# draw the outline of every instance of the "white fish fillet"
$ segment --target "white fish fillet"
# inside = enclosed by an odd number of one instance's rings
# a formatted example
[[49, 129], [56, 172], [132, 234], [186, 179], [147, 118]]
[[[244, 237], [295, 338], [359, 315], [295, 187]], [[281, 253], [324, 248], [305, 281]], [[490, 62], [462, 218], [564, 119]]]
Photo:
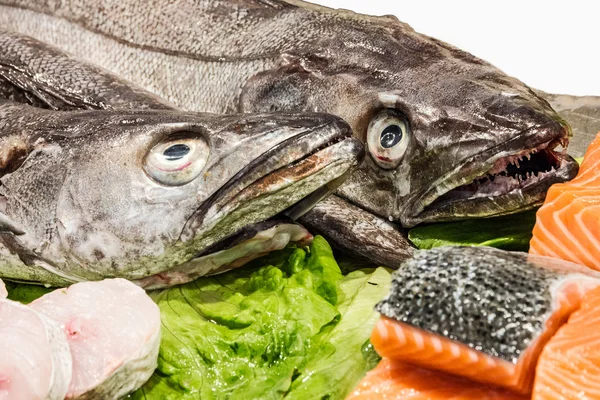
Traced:
[[160, 340], [160, 316], [158, 307], [143, 290], [134, 284], [124, 279], [110, 279], [99, 282], [89, 282], [77, 283], [66, 289], [59, 289], [36, 300], [29, 306], [61, 324], [67, 337], [73, 361], [73, 375], [66, 399], [119, 399], [138, 388], [150, 378], [157, 365], [158, 351]]
[[42, 314], [22, 304], [5, 299], [0, 299], [0, 400], [61, 400], [65, 398], [71, 380], [72, 362], [67, 338], [58, 324]]

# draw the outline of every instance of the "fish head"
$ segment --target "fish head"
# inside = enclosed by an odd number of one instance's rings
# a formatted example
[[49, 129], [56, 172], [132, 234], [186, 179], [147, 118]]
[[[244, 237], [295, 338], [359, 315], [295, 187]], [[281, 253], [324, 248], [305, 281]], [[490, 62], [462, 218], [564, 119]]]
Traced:
[[[2, 216], [11, 220], [20, 244], [71, 281], [119, 277], [139, 279], [171, 270], [214, 248], [245, 229], [280, 215], [296, 218], [337, 187], [364, 156], [363, 144], [354, 138], [348, 125], [340, 119], [326, 114], [229, 116], [191, 114], [174, 111], [130, 111], [48, 112], [27, 107], [28, 115], [22, 119], [24, 106], [0, 109], [4, 121], [15, 121], [14, 135], [5, 137], [9, 143], [26, 143], [27, 151], [16, 166], [2, 176]], [[312, 239], [306, 230], [302, 230], [303, 237], [288, 240], [302, 241]]]
[[243, 111], [272, 110], [323, 111], [342, 117], [351, 125], [355, 134], [366, 145], [367, 155], [363, 164], [338, 192], [341, 196], [374, 213], [409, 227], [421, 223], [496, 216], [518, 212], [541, 204], [550, 185], [573, 178], [578, 170], [575, 161], [564, 153], [571, 129], [547, 103], [521, 82], [480, 59], [445, 43], [418, 33], [392, 17], [373, 18], [341, 13], [335, 23], [323, 26], [318, 50], [283, 56], [281, 68], [256, 75], [246, 87], [241, 104]]

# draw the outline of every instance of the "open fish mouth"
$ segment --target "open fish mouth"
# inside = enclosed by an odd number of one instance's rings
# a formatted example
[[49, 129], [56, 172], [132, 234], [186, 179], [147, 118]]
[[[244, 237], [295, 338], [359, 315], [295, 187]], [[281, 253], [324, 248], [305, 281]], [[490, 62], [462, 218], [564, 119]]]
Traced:
[[[552, 184], [567, 181], [575, 177], [578, 170], [578, 163], [565, 152], [568, 145], [568, 127], [552, 135], [549, 130], [531, 137], [536, 139], [529, 147], [516, 150], [506, 150], [490, 156], [489, 151], [474, 157], [434, 186], [417, 203], [421, 205], [421, 210], [407, 219], [407, 227], [426, 222], [438, 222], [473, 218], [492, 217], [516, 213], [537, 207], [543, 203], [547, 190]], [[476, 164], [481, 164], [481, 168], [473, 168]]]
[[193, 240], [195, 253], [187, 257], [181, 264], [162, 273], [139, 280], [138, 284], [147, 289], [169, 286], [190, 281], [201, 276], [212, 275], [236, 268], [266, 253], [283, 248], [289, 243], [309, 244], [313, 236], [294, 220], [310, 210], [315, 204], [337, 189], [364, 158], [364, 148], [361, 142], [353, 137], [350, 127], [340, 119], [335, 121], [292, 137], [267, 151], [242, 170], [200, 207], [188, 222], [181, 235], [181, 243]]

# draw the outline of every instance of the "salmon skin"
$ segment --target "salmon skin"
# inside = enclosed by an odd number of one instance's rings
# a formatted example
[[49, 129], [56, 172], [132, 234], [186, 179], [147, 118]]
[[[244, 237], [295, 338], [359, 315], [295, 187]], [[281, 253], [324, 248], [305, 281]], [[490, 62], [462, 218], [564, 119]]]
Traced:
[[543, 347], [554, 333], [579, 306], [585, 293], [600, 285], [600, 274], [587, 268], [566, 261], [485, 247], [444, 247], [418, 253], [394, 273], [390, 294], [376, 306], [382, 317], [374, 330], [371, 340], [378, 353], [382, 356], [466, 377], [479, 382], [501, 386], [519, 393], [529, 393], [532, 389], [535, 365]]
[[415, 400], [520, 400], [529, 400], [528, 396], [514, 393], [507, 390], [490, 387], [466, 379], [435, 371], [424, 369], [400, 362], [384, 358], [375, 369], [368, 373], [346, 400], [402, 400], [406, 399]]
[[575, 179], [567, 183], [553, 185], [549, 190], [543, 206], [538, 210], [532, 239], [530, 243], [530, 253], [554, 257], [582, 264], [600, 271], [600, 133], [594, 140], [589, 146], [578, 174]]
[[598, 333], [600, 329], [600, 287], [587, 294], [584, 298], [580, 309], [571, 315], [567, 324], [561, 327], [544, 348], [537, 365], [535, 382], [532, 400], [555, 400], [596, 399], [600, 398], [600, 386], [597, 381], [600, 374], [600, 342]]

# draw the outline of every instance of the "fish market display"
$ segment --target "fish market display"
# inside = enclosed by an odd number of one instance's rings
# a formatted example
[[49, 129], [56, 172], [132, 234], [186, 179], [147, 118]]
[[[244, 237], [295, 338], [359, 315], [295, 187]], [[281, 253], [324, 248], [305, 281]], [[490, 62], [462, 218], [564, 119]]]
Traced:
[[[214, 112], [323, 111], [344, 118], [367, 147], [369, 157], [337, 192], [341, 201], [324, 200], [314, 214], [309, 213], [300, 221], [321, 230], [341, 248], [362, 252], [356, 245], [366, 234], [351, 228], [341, 233], [330, 226], [360, 225], [379, 226], [380, 238], [371, 241], [377, 245], [393, 240], [397, 261], [410, 255], [409, 242], [398, 238], [403, 232], [385, 221], [390, 220], [406, 228], [422, 223], [510, 214], [540, 205], [550, 184], [571, 179], [578, 169], [574, 160], [561, 152], [568, 142], [569, 128], [546, 102], [518, 80], [508, 76], [482, 60], [442, 42], [420, 34], [392, 17], [372, 17], [345, 11], [337, 11], [298, 1], [261, 0], [148, 2], [137, 0], [68, 0], [64, 1], [0, 0], [0, 27], [17, 31], [55, 45], [139, 85], [183, 109]], [[374, 251], [378, 247], [368, 246], [367, 258], [390, 265], [390, 248]], [[348, 201], [365, 212], [343, 212]]]
[[376, 306], [382, 316], [371, 337], [374, 348], [381, 356], [466, 377], [475, 381], [504, 387], [520, 393], [531, 392], [537, 359], [544, 346], [556, 331], [579, 306], [586, 292], [600, 285], [600, 274], [582, 266], [564, 261], [517, 252], [513, 253], [487, 247], [444, 247], [418, 253], [395, 273], [390, 294]]
[[89, 399], [118, 399], [138, 388], [149, 379], [156, 367], [160, 340], [160, 316], [158, 307], [146, 294], [144, 290], [124, 279], [111, 279], [98, 282], [89, 282], [79, 283], [65, 289], [59, 289], [43, 296], [30, 304], [30, 308], [59, 323], [65, 333], [73, 362], [72, 376], [66, 398]]
[[537, 211], [536, 220], [530, 245], [530, 253], [559, 258], [587, 266], [600, 271], [600, 133], [589, 147], [583, 160], [580, 171], [575, 179], [566, 183], [553, 185], [548, 192], [544, 205]]
[[530, 400], [530, 396], [517, 394], [510, 391], [480, 384], [467, 379], [431, 370], [424, 369], [400, 362], [384, 358], [375, 369], [371, 370], [354, 390], [345, 400], [449, 400]]
[[535, 383], [532, 399], [537, 400], [563, 399], [567, 400], [600, 398], [599, 382], [600, 370], [600, 346], [599, 342], [600, 332], [600, 322], [598, 316], [600, 308], [600, 289], [595, 289], [587, 294], [584, 298], [580, 309], [571, 315], [567, 324], [561, 327], [544, 348], [537, 365]]
[[71, 378], [72, 361], [66, 337], [59, 324], [36, 310], [11, 300], [0, 299], [0, 399], [13, 400], [63, 400], [67, 392]]
[[[363, 156], [362, 144], [352, 137], [348, 126], [338, 118], [324, 114], [229, 116], [184, 113], [176, 111], [75, 111], [59, 113], [0, 100], [1, 138], [3, 157], [0, 167], [2, 194], [0, 268], [3, 278], [60, 285], [115, 276], [139, 281], [147, 287], [161, 287], [189, 281], [196, 277], [238, 267], [240, 258], [248, 261], [273, 248], [280, 248], [289, 242], [307, 243], [312, 236], [304, 229], [281, 216], [257, 230], [270, 230], [249, 248], [242, 241], [253, 236], [255, 226], [284, 211], [288, 215], [300, 215], [339, 184]], [[215, 258], [214, 253], [224, 251], [232, 253]]]

